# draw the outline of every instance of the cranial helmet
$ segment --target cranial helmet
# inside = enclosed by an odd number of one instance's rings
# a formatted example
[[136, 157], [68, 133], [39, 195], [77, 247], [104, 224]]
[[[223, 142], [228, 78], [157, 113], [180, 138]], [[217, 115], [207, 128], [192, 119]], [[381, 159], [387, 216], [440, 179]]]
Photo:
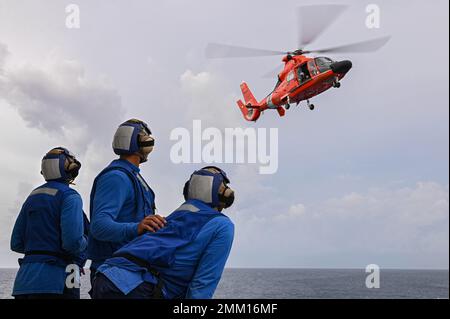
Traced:
[[230, 182], [225, 172], [219, 168], [213, 166], [209, 166], [194, 172], [186, 183], [184, 187], [183, 193], [185, 200], [195, 199], [203, 202], [211, 206], [211, 207], [226, 208], [230, 207], [234, 201], [234, 191], [227, 186]]
[[81, 164], [70, 151], [65, 148], [61, 147], [56, 147], [49, 151], [43, 158], [41, 164], [41, 173], [46, 181], [60, 181], [69, 183], [73, 182], [78, 175], [79, 171], [81, 167]]
[[141, 158], [141, 163], [146, 162], [148, 158], [148, 156], [153, 150], [155, 141], [151, 134], [152, 134], [146, 123], [140, 120], [132, 119], [121, 124], [116, 131], [112, 144], [114, 152], [118, 155], [127, 155], [138, 154]]

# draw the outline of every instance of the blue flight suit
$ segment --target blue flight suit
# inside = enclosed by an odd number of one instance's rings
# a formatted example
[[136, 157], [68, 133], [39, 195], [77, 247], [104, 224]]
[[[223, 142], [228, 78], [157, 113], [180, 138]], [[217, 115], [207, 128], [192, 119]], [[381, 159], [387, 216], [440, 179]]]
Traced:
[[87, 236], [84, 235], [86, 223], [82, 209], [82, 200], [79, 194], [65, 183], [56, 181], [50, 181], [32, 191], [24, 203], [14, 226], [11, 238], [11, 250], [26, 255], [19, 261], [20, 267], [15, 280], [12, 295], [18, 297], [45, 295], [61, 295], [68, 298], [79, 298], [79, 288], [68, 289], [65, 284], [66, 276], [66, 265], [71, 264], [83, 265], [85, 261], [85, 253], [87, 246]]
[[89, 237], [88, 252], [88, 257], [92, 260], [91, 269], [91, 278], [92, 280], [97, 268], [118, 249], [133, 239], [138, 236], [138, 224], [147, 216], [155, 214], [155, 194], [139, 173], [141, 169], [126, 160], [119, 159], [114, 161], [98, 175], [94, 181], [91, 193], [90, 204], [90, 217], [91, 225]]
[[98, 269], [100, 275], [94, 285], [93, 298], [151, 298], [153, 293], [149, 287], [155, 288], [158, 283], [158, 276], [163, 284], [162, 294], [164, 298], [171, 299], [185, 298], [190, 299], [208, 299], [212, 297], [222, 274], [225, 264], [230, 252], [234, 235], [234, 226], [230, 219], [199, 200], [189, 200], [168, 217], [166, 226], [155, 233], [147, 233], [135, 239], [120, 249]]

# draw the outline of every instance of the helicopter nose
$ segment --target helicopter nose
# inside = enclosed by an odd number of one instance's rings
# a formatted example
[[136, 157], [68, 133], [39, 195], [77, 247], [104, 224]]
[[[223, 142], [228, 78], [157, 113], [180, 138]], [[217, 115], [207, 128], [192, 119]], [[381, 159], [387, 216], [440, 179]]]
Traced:
[[332, 66], [330, 66], [333, 72], [337, 74], [344, 74], [348, 72], [352, 67], [352, 62], [348, 60], [344, 60], [344, 61], [335, 62], [330, 65]]

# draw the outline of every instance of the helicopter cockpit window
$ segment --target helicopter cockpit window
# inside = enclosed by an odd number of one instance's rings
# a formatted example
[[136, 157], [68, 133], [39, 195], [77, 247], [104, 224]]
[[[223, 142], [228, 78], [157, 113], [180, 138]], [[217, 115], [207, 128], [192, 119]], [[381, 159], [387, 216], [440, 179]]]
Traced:
[[309, 71], [308, 67], [306, 63], [304, 63], [297, 69], [299, 82], [301, 84], [311, 79], [311, 75]]
[[287, 81], [292, 81], [295, 77], [295, 73], [292, 71], [288, 74], [287, 79]]
[[316, 66], [315, 62], [313, 61], [315, 60], [312, 60], [308, 62], [308, 68], [310, 72], [313, 77], [319, 74], [320, 73]]
[[315, 61], [320, 73], [326, 72], [326, 71], [330, 70], [330, 66], [333, 62], [334, 61], [329, 58], [323, 57], [319, 57], [315, 59]]

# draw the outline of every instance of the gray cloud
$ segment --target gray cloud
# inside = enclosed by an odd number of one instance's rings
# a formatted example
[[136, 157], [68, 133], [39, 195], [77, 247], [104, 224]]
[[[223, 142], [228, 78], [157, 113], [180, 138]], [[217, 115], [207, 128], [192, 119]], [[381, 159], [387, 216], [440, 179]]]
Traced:
[[[147, 118], [157, 138], [157, 147], [142, 172], [155, 189], [161, 214], [168, 214], [181, 200], [181, 187], [191, 171], [201, 165], [174, 165], [169, 161], [170, 131], [179, 125], [190, 129], [193, 117], [204, 120], [205, 126], [230, 127], [278, 127], [280, 132], [280, 164], [278, 173], [268, 177], [260, 176], [253, 165], [224, 165], [237, 192], [236, 205], [228, 212], [236, 224], [236, 239], [229, 266], [358, 267], [374, 262], [393, 267], [448, 267], [448, 85], [448, 1], [423, 2], [417, 1], [379, 1], [382, 11], [382, 30], [365, 29], [365, 3], [355, 0], [351, 8], [323, 37], [317, 48], [391, 34], [393, 40], [377, 54], [339, 57], [353, 60], [354, 68], [341, 89], [327, 92], [315, 98], [316, 112], [293, 107], [284, 119], [269, 111], [257, 124], [244, 122], [235, 104], [240, 81], [246, 80], [258, 98], [264, 97], [273, 87], [275, 80], [260, 79], [260, 75], [281, 62], [278, 58], [206, 61], [202, 53], [207, 42], [219, 42], [272, 49], [292, 49], [295, 44], [295, 9], [299, 1], [288, 0], [281, 7], [279, 1], [201, 1], [189, 2], [181, 1], [114, 3], [102, 4], [81, 0], [82, 26], [80, 30], [64, 30], [64, 9], [60, 1], [23, 2], [7, 0], [8, 10], [0, 11], [0, 39], [9, 45], [10, 55], [3, 44], [0, 48], [0, 106], [12, 105], [22, 118], [6, 113], [9, 126], [0, 128], [1, 134], [15, 133], [7, 145], [8, 156], [3, 156], [2, 177], [7, 179], [0, 201], [8, 209], [17, 206], [26, 194], [15, 194], [21, 182], [39, 182], [38, 163], [49, 143], [60, 143], [84, 153], [83, 168], [77, 185], [86, 203], [93, 176], [113, 157], [110, 146], [112, 132], [125, 115]], [[427, 51], [427, 67], [416, 69], [417, 57], [410, 52], [422, 52], [424, 48], [435, 48]], [[1, 232], [7, 234], [14, 220], [4, 217]], [[44, 60], [58, 46], [64, 54]], [[20, 145], [31, 144], [25, 159]], [[107, 74], [114, 86], [100, 78], [96, 74]], [[267, 23], [275, 16], [284, 16], [277, 24]], [[1, 244], [1, 257], [8, 246]], [[431, 78], [434, 85], [423, 85]], [[27, 133], [26, 139], [18, 130]], [[2, 215], [13, 211], [5, 209]]]
[[10, 238], [14, 224], [13, 224], [18, 214], [23, 203], [23, 198], [26, 198], [34, 187], [29, 183], [23, 182], [18, 183], [18, 190], [11, 206], [4, 210], [0, 215], [0, 265], [16, 266], [16, 262], [17, 254], [16, 254], [9, 250], [10, 244]]
[[[50, 148], [58, 145], [65, 146], [72, 150], [83, 163], [83, 168], [77, 181], [83, 186], [77, 188], [85, 200], [89, 195], [91, 182], [94, 177], [111, 156], [111, 137], [115, 128], [123, 119], [125, 110], [122, 106], [121, 98], [117, 90], [104, 78], [99, 77], [93, 78], [87, 75], [85, 68], [79, 62], [62, 58], [57, 53], [51, 53], [45, 61], [38, 65], [27, 63], [16, 65], [8, 59], [9, 51], [5, 44], [0, 43], [0, 97], [16, 110], [28, 127], [50, 137], [54, 144], [43, 146], [34, 162], [38, 163], [42, 155]], [[6, 210], [0, 216], [2, 235], [0, 239], [2, 247], [9, 247], [9, 237], [14, 222], [22, 203], [32, 188], [28, 183], [19, 182], [17, 195], [14, 200], [5, 203]], [[5, 260], [14, 255], [10, 252], [6, 251]], [[37, 169], [34, 164], [32, 172]]]
[[48, 61], [38, 66], [32, 64], [14, 65], [8, 65], [4, 63], [7, 50], [5, 45], [0, 44], [0, 65], [4, 65], [3, 78], [0, 78], [0, 85], [3, 89], [2, 97], [11, 105], [16, 108], [20, 115], [29, 127], [37, 128], [46, 134], [62, 136], [80, 152], [84, 153], [91, 142], [110, 139], [111, 131], [111, 124], [116, 125], [122, 120], [124, 113], [119, 92], [104, 79], [100, 78], [93, 79], [88, 77], [83, 66], [78, 61], [63, 59], [54, 54], [50, 56]]

